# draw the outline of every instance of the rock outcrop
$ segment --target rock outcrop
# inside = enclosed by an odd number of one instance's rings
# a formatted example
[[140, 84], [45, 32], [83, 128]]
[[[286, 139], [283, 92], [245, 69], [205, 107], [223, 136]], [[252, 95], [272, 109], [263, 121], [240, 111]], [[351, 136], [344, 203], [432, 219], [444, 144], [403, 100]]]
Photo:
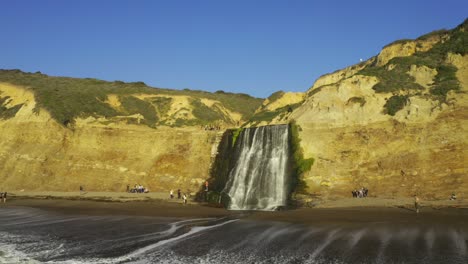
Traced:
[[231, 127], [287, 123], [294, 120], [300, 128], [300, 137], [305, 159], [312, 158], [316, 161], [310, 170], [302, 176], [308, 193], [320, 194], [324, 197], [350, 196], [353, 189], [367, 187], [371, 194], [386, 197], [420, 195], [430, 198], [447, 198], [453, 192], [461, 197], [468, 192], [467, 160], [468, 90], [467, 20], [461, 26], [449, 31], [438, 31], [414, 40], [399, 41], [384, 47], [381, 53], [369, 60], [323, 76], [305, 93], [276, 92], [262, 103], [258, 98], [219, 91], [213, 94], [200, 91], [175, 91], [164, 89], [152, 89], [141, 83], [105, 82], [93, 79], [53, 78], [38, 73], [32, 74], [16, 71], [0, 71], [0, 190], [57, 190], [76, 191], [82, 184], [87, 190], [104, 191], [124, 191], [127, 184], [142, 184], [152, 190], [180, 189], [194, 193], [208, 176], [223, 130]]
[[[130, 118], [145, 118], [140, 115], [107, 118], [103, 117], [84, 116], [76, 119], [72, 129], [58, 122], [43, 108], [38, 109], [34, 93], [29, 89], [7, 83], [0, 83], [0, 125], [0, 189], [12, 191], [22, 189], [40, 191], [48, 190], [63, 191], [77, 191], [80, 185], [91, 191], [124, 191], [127, 185], [141, 184], [153, 191], [166, 191], [170, 189], [180, 189], [184, 191], [195, 192], [208, 176], [212, 159], [211, 150], [216, 148], [219, 131], [202, 128], [198, 125], [179, 127], [159, 126], [155, 128], [140, 124], [126, 122]], [[119, 108], [117, 101], [111, 95], [108, 101], [113, 101], [113, 107]]]
[[[310, 171], [303, 176], [309, 192], [320, 194], [326, 197], [351, 196], [351, 191], [358, 188], [367, 187], [372, 195], [393, 197], [398, 196], [422, 195], [428, 198], [448, 198], [451, 193], [468, 194], [467, 155], [468, 101], [468, 56], [465, 52], [453, 53], [451, 41], [466, 41], [466, 23], [448, 34], [445, 30], [440, 36], [434, 36], [425, 40], [407, 41], [388, 46], [376, 57], [368, 61], [319, 78], [310, 90], [303, 104], [292, 112], [290, 118], [295, 120], [301, 128], [300, 137], [305, 156], [314, 158], [315, 162]], [[399, 78], [403, 72], [404, 83], [399, 87], [384, 86], [387, 72]], [[403, 98], [403, 102], [390, 112], [392, 98]], [[433, 49], [447, 50], [440, 59], [433, 56]], [[431, 63], [421, 63], [422, 59]], [[451, 77], [453, 82], [447, 82]]]

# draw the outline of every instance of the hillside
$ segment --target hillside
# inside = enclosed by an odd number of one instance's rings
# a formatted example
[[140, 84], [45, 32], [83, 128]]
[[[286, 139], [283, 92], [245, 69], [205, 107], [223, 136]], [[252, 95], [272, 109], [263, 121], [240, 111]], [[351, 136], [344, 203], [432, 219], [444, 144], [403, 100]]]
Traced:
[[[369, 60], [320, 77], [306, 93], [276, 92], [265, 100], [221, 91], [214, 93], [199, 91], [152, 88], [140, 82], [130, 83], [48, 76], [40, 73], [25, 73], [18, 70], [0, 70], [0, 189], [15, 190], [77, 190], [77, 186], [84, 185], [88, 190], [103, 191], [122, 191], [127, 184], [142, 184], [153, 190], [181, 189], [195, 191], [207, 179], [224, 129], [239, 126], [255, 126], [296, 121], [305, 160], [311, 158], [315, 161], [310, 170], [303, 175], [305, 195], [316, 194], [324, 198], [350, 196], [352, 189], [363, 187], [369, 188], [370, 194], [385, 197], [421, 195], [427, 198], [447, 198], [453, 191], [462, 197], [468, 193], [467, 167], [468, 89], [467, 20], [455, 29], [436, 31], [414, 40], [400, 40], [385, 46], [379, 54]], [[221, 130], [211, 130], [206, 127], [215, 127]]]
[[468, 99], [468, 60], [467, 53], [468, 43], [467, 20], [455, 29], [436, 31], [414, 40], [400, 40], [385, 46], [378, 55], [365, 62], [320, 77], [308, 91], [304, 102], [286, 118], [294, 119], [301, 128], [302, 146], [307, 157], [313, 157], [316, 161], [310, 172], [304, 175], [309, 191], [328, 196], [348, 196], [353, 189], [365, 186], [372, 190], [373, 194], [384, 196], [409, 196], [416, 193], [429, 197], [446, 198], [451, 192], [468, 193], [467, 157]]
[[[220, 91], [212, 93], [202, 91], [161, 89], [149, 87], [142, 82], [126, 83], [120, 81], [108, 82], [95, 79], [86, 79], [59, 77], [52, 77], [39, 73], [27, 73], [16, 70], [0, 70], [0, 81], [22, 87], [33, 92], [37, 105], [34, 111], [47, 110], [57, 122], [69, 127], [73, 127], [78, 118], [83, 119], [91, 117], [101, 124], [119, 123], [140, 124], [151, 127], [164, 126], [176, 127], [187, 126], [212, 125], [232, 126], [247, 120], [263, 100], [244, 94], [237, 94]], [[19, 109], [19, 105], [7, 107], [7, 95], [0, 95], [0, 106], [9, 109], [5, 115], [10, 116]]]
[[284, 123], [288, 123], [288, 117], [292, 111], [301, 105], [305, 97], [305, 93], [295, 92], [290, 92], [278, 91], [269, 96], [262, 104], [248, 120], [243, 126], [247, 126], [249, 127], [256, 126], [260, 126], [269, 124]]
[[41, 190], [74, 191], [82, 184], [89, 191], [123, 191], [127, 185], [141, 184], [154, 191], [162, 191], [179, 188], [187, 192], [195, 192], [208, 176], [209, 169], [222, 133], [219, 129], [236, 126], [249, 118], [263, 100], [243, 94], [234, 94], [221, 91], [214, 93], [199, 91], [151, 88], [142, 83], [108, 82], [92, 79], [52, 77], [39, 73], [25, 73], [18, 70], [0, 70], [0, 190]]

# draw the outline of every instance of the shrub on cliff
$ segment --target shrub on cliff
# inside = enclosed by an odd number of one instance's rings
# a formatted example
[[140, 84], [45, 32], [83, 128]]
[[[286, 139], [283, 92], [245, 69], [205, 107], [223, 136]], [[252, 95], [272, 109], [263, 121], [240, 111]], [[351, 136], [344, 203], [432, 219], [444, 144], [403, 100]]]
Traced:
[[408, 100], [408, 96], [399, 95], [395, 95], [395, 96], [390, 97], [387, 101], [384, 106], [384, 113], [394, 116], [399, 110], [403, 109], [405, 105], [406, 105]]
[[[428, 51], [418, 52], [410, 56], [400, 57], [396, 57], [390, 60], [386, 65], [380, 66], [370, 65], [358, 72], [358, 74], [377, 77], [380, 81], [372, 88], [378, 93], [386, 93], [391, 92], [395, 94], [399, 94], [403, 91], [409, 95], [419, 93], [425, 89], [415, 82], [414, 78], [407, 73], [410, 69], [411, 65], [424, 66], [437, 70], [437, 74], [427, 96], [440, 102], [445, 102], [448, 92], [460, 90], [459, 82], [456, 76], [457, 68], [447, 62], [447, 53], [453, 53], [463, 55], [467, 54], [468, 46], [468, 40], [467, 19], [463, 24], [454, 29], [449, 31], [445, 30], [435, 31], [420, 37], [419, 40], [423, 40], [438, 35], [444, 40], [437, 43]], [[399, 110], [403, 108], [408, 98], [395, 95], [388, 100], [384, 107], [384, 112], [393, 115]]]
[[289, 123], [290, 131], [290, 137], [292, 157], [293, 174], [292, 189], [292, 193], [307, 193], [307, 185], [303, 179], [303, 174], [311, 169], [315, 159], [311, 158], [305, 159], [304, 157], [303, 150], [300, 144], [301, 140], [299, 135], [300, 127], [294, 120]]
[[[185, 90], [173, 90], [149, 87], [144, 82], [127, 83], [120, 81], [110, 82], [89, 78], [84, 79], [63, 77], [53, 77], [42, 74], [26, 73], [19, 70], [0, 70], [0, 81], [18, 85], [30, 90], [34, 93], [37, 104], [35, 111], [37, 112], [42, 108], [47, 110], [56, 121], [62, 124], [72, 124], [77, 117], [98, 116], [111, 117], [128, 114], [124, 111], [112, 107], [106, 103], [108, 94], [115, 94], [125, 98], [133, 94], [174, 95], [188, 96], [198, 100], [204, 98], [218, 101], [227, 109], [233, 112], [240, 113], [245, 121], [251, 117], [255, 111], [262, 103], [263, 99], [254, 97], [244, 94], [238, 94], [225, 92], [221, 93], [212, 93], [203, 91]], [[153, 126], [158, 114], [152, 114], [153, 110], [157, 110], [161, 115], [166, 113], [170, 107], [168, 100], [150, 103], [142, 100], [129, 99], [125, 104], [131, 108], [130, 112], [143, 111], [139, 113], [146, 117], [144, 124]], [[221, 120], [225, 117], [210, 110], [209, 114], [203, 113], [206, 108], [197, 103], [194, 110], [204, 118]], [[185, 122], [186, 124], [197, 125], [205, 121], [195, 122]]]

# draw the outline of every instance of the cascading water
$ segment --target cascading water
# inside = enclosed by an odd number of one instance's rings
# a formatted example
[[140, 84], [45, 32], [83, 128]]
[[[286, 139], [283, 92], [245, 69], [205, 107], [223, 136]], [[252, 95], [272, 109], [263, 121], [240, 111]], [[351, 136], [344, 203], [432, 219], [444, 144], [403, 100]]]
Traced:
[[236, 154], [235, 159], [235, 163], [229, 174], [229, 179], [224, 191], [230, 198], [230, 203], [228, 208], [232, 210], [274, 210], [281, 206], [285, 206], [287, 202], [290, 170], [288, 125], [275, 125], [244, 129], [238, 137], [235, 148]]

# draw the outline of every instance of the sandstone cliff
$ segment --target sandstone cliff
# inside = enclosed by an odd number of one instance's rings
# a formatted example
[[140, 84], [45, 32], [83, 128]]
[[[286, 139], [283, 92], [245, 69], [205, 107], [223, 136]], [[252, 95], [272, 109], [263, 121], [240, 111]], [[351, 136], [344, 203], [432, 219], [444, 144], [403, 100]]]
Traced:
[[[226, 100], [242, 105], [249, 104], [252, 112], [262, 101], [246, 95], [238, 95], [221, 92], [214, 94], [195, 91], [180, 91], [141, 89], [129, 89], [124, 91], [107, 87], [97, 87], [104, 89], [105, 94], [87, 90], [85, 95], [76, 94], [73, 86], [83, 81], [78, 79], [47, 77], [39, 73], [29, 74], [16, 71], [2, 71], [0, 77], [5, 82], [0, 82], [0, 190], [36, 190], [77, 191], [80, 185], [91, 191], [124, 191], [127, 185], [141, 184], [153, 191], [166, 191], [173, 189], [195, 192], [208, 177], [210, 166], [222, 133], [221, 128], [235, 125], [248, 117], [248, 108], [238, 110]], [[30, 77], [29, 86], [22, 86], [17, 83], [27, 82]], [[64, 98], [65, 94], [73, 98]]]
[[254, 114], [243, 126], [249, 127], [269, 125], [270, 124], [286, 124], [290, 121], [289, 117], [293, 110], [302, 104], [305, 98], [306, 94], [299, 92], [288, 92], [278, 91], [269, 96], [255, 112]]
[[349, 196], [352, 189], [364, 186], [370, 189], [370, 195], [388, 196], [420, 194], [430, 198], [447, 198], [453, 191], [461, 197], [468, 192], [467, 160], [468, 94], [467, 21], [451, 31], [438, 31], [414, 40], [398, 41], [387, 46], [375, 57], [367, 61], [323, 76], [305, 93], [276, 92], [262, 103], [258, 98], [219, 91], [213, 94], [199, 91], [178, 91], [148, 88], [144, 83], [103, 82], [99, 80], [50, 77], [39, 73], [25, 73], [18, 71], [0, 71], [0, 190], [77, 190], [80, 184], [89, 190], [124, 190], [127, 184], [142, 184], [154, 190], [178, 189], [196, 191], [207, 177], [224, 128], [241, 126], [254, 126], [289, 122], [294, 119], [300, 127], [301, 144], [306, 158], [314, 158], [315, 162], [311, 169], [304, 177], [308, 192], [320, 194], [324, 197]]
[[413, 41], [407, 40], [386, 46], [379, 55], [366, 62], [323, 76], [311, 87], [303, 104], [294, 111], [289, 118], [295, 119], [302, 130], [300, 134], [305, 155], [316, 159], [312, 169], [304, 176], [309, 192], [330, 196], [350, 196], [352, 190], [363, 186], [369, 188], [371, 195], [387, 196], [420, 194], [428, 198], [447, 198], [453, 192], [462, 195], [468, 195], [467, 155], [468, 101], [468, 88], [467, 21], [452, 31], [439, 31]]

